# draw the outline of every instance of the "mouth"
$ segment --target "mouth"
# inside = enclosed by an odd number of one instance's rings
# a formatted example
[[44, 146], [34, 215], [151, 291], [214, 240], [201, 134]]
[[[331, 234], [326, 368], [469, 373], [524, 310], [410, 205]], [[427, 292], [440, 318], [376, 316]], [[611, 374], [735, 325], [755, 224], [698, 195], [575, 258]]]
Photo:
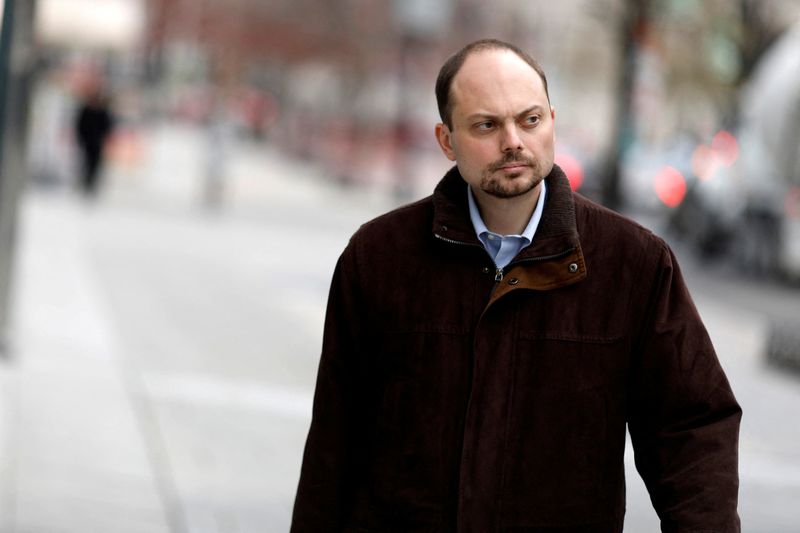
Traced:
[[515, 154], [514, 158], [509, 156], [503, 158], [503, 160], [497, 161], [489, 167], [491, 172], [501, 172], [510, 174], [522, 172], [529, 168], [533, 167], [534, 161], [530, 158], [526, 157], [521, 154]]
[[523, 170], [529, 167], [530, 165], [522, 163], [512, 163], [514, 164], [509, 164], [501, 166], [498, 170], [506, 172], [518, 172]]

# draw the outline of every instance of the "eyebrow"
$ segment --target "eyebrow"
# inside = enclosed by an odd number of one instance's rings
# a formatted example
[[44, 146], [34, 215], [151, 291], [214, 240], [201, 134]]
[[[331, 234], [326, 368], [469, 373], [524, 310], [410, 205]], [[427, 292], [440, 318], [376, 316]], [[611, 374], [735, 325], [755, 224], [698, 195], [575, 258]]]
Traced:
[[[535, 111], [542, 112], [544, 111], [544, 107], [538, 104], [534, 104], [534, 105], [527, 108], [514, 116], [518, 118], [529, 114]], [[470, 115], [466, 118], [469, 120], [473, 120], [482, 118], [491, 119], [496, 119], [498, 116], [490, 113], [479, 112]]]

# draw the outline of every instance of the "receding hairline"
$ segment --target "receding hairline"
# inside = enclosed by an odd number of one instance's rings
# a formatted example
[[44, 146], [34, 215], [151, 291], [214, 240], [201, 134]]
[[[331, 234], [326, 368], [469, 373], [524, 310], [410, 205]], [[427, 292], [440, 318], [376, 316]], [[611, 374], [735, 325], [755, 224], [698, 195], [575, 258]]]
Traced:
[[500, 47], [488, 48], [489, 47], [475, 50], [464, 57], [463, 61], [453, 76], [450, 81], [450, 97], [452, 97], [452, 91], [453, 87], [459, 79], [462, 74], [467, 63], [474, 60], [478, 57], [490, 54], [496, 52], [516, 59], [527, 67], [537, 76], [545, 91], [549, 104], [549, 94], [547, 94], [547, 85], [542, 73], [535, 68], [523, 57], [522, 57], [513, 50]]
[[468, 44], [447, 59], [440, 69], [436, 82], [436, 91], [437, 104], [441, 119], [448, 127], [452, 127], [452, 113], [453, 107], [452, 96], [452, 85], [465, 64], [471, 56], [496, 50], [512, 53], [525, 63], [537, 74], [544, 89], [548, 104], [550, 103], [548, 84], [545, 72], [536, 60], [522, 49], [512, 44], [495, 39], [483, 39]]

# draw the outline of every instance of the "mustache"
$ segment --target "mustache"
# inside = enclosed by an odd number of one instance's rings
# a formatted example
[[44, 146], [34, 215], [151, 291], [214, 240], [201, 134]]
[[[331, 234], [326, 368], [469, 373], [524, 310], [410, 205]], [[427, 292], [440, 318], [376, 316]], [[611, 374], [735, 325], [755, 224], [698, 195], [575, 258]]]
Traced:
[[534, 166], [535, 160], [529, 157], [523, 155], [518, 152], [507, 152], [503, 158], [490, 164], [488, 168], [490, 171], [494, 172], [511, 163], [520, 163], [529, 166]]

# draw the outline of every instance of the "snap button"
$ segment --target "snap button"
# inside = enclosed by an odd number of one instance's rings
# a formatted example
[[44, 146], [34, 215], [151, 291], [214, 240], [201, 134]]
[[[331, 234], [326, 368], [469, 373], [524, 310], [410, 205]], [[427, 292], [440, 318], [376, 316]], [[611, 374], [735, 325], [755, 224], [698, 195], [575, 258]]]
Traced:
[[483, 267], [482, 270], [483, 273], [488, 274], [490, 271], [489, 267]]
[[578, 271], [578, 267], [577, 263], [571, 263], [568, 268], [570, 273], [575, 273]]
[[519, 279], [517, 278], [511, 278], [508, 280], [508, 284], [511, 285], [516, 285], [519, 283]]

